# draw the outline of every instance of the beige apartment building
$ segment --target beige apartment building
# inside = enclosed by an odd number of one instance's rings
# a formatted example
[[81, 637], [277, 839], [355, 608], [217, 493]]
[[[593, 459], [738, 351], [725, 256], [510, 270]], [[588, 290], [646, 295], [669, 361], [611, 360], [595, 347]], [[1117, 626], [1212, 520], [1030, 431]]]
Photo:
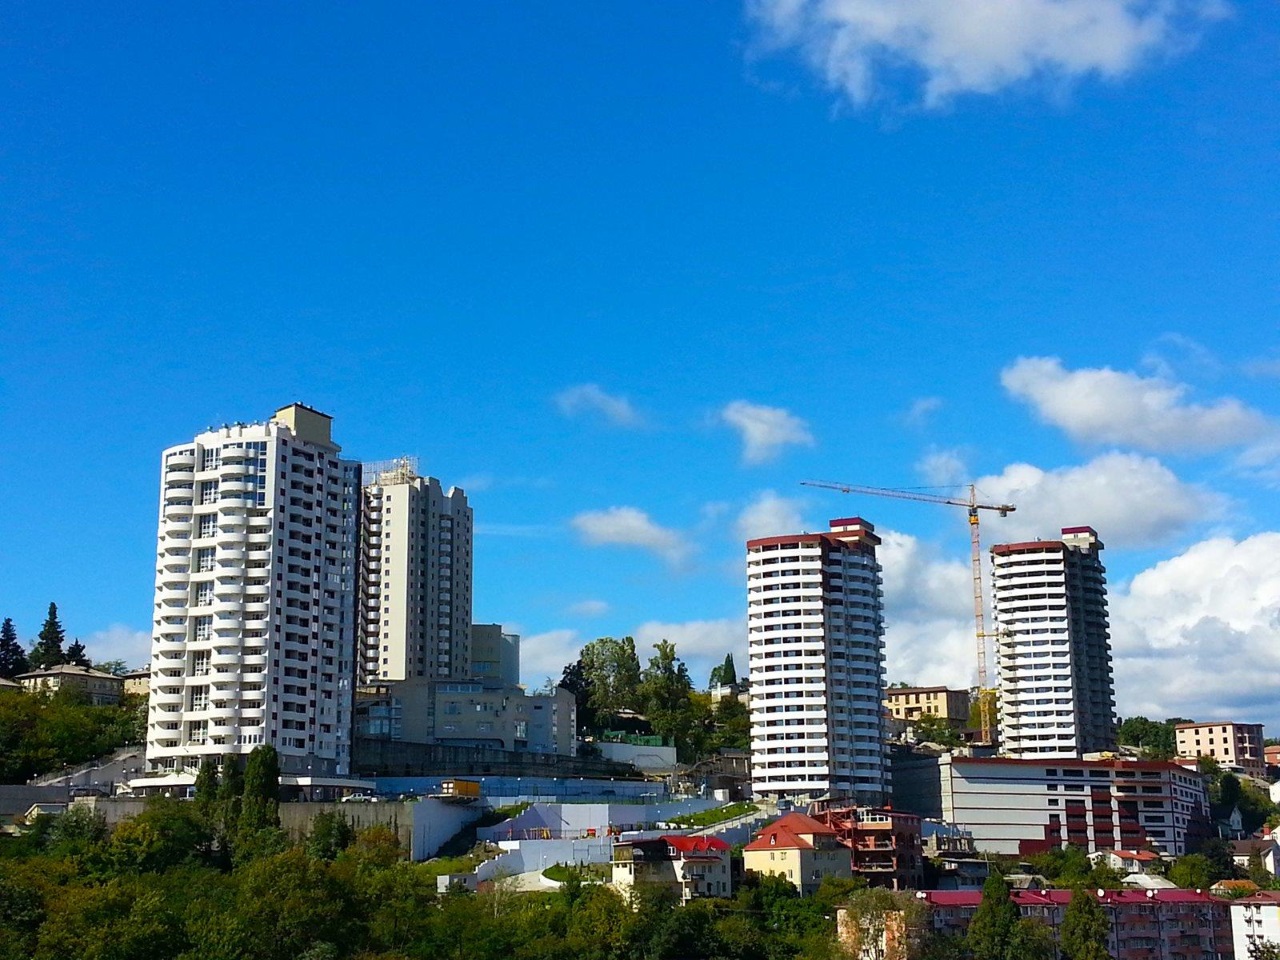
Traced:
[[1265, 776], [1264, 740], [1264, 725], [1219, 721], [1215, 722], [1178, 724], [1175, 729], [1177, 756], [1188, 758], [1210, 757], [1223, 766], [1238, 767], [1248, 775], [1261, 778]]
[[743, 850], [743, 868], [759, 875], [776, 875], [791, 882], [804, 896], [815, 893], [825, 877], [852, 878], [852, 856], [850, 848], [841, 843], [837, 831], [831, 827], [801, 813], [791, 812], [762, 829]]
[[65, 664], [47, 669], [34, 671], [18, 675], [16, 679], [28, 692], [43, 691], [53, 693], [64, 688], [72, 688], [82, 691], [94, 706], [118, 704], [125, 681], [114, 675], [77, 665]]
[[892, 687], [885, 690], [884, 705], [894, 718], [910, 723], [918, 720], [928, 713], [961, 726], [967, 724], [970, 714], [970, 693], [966, 690], [955, 690], [944, 687]]
[[629, 899], [637, 885], [661, 886], [669, 889], [684, 903], [699, 897], [729, 897], [733, 893], [729, 844], [716, 837], [667, 835], [655, 838], [615, 842], [612, 866], [612, 886]]

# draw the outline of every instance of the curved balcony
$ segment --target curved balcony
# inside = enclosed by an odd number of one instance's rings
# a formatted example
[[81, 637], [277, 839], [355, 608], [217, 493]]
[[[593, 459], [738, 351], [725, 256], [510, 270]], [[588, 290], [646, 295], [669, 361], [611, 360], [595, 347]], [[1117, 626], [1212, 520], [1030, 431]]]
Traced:
[[186, 497], [177, 499], [175, 502], [167, 503], [164, 508], [164, 515], [166, 519], [185, 519], [189, 520], [193, 509], [192, 497], [188, 496]]
[[229, 547], [234, 548], [242, 552], [245, 544], [246, 535], [243, 527], [233, 528], [229, 528], [225, 526], [220, 526], [216, 539], [219, 547]]
[[247, 542], [250, 547], [270, 547], [272, 540], [272, 536], [270, 532], [254, 532], [250, 531], [247, 535]]
[[239, 718], [242, 726], [259, 726], [265, 717], [265, 712], [263, 708], [247, 709], [241, 708], [239, 712]]
[[268, 549], [262, 549], [260, 550], [251, 550], [247, 552], [247, 560], [251, 562], [266, 562], [272, 560], [272, 552]]
[[159, 636], [166, 639], [181, 639], [185, 638], [187, 631], [187, 626], [185, 622], [171, 623], [162, 623], [155, 629], [155, 633]]
[[267, 655], [265, 653], [254, 655], [246, 655], [241, 658], [241, 662], [243, 669], [247, 672], [259, 673], [265, 670], [267, 666]]
[[244, 562], [247, 558], [247, 554], [245, 550], [238, 546], [221, 546], [218, 548], [217, 559], [222, 565], [231, 564], [238, 566]]
[[238, 498], [234, 499], [227, 499], [218, 501], [218, 508], [219, 512], [224, 518], [230, 514], [238, 514], [243, 516], [247, 508], [246, 502], [241, 499]]
[[183, 452], [184, 453], [175, 453], [168, 456], [165, 461], [165, 465], [167, 469], [173, 469], [184, 468], [194, 469], [196, 461], [195, 454]]
[[219, 470], [219, 475], [223, 480], [242, 477], [248, 473], [250, 468], [244, 457], [244, 451], [224, 451], [222, 464]]
[[163, 558], [163, 567], [167, 570], [180, 570], [185, 573], [189, 573], [189, 547], [185, 541], [177, 550], [171, 551], [166, 547]]
[[184, 695], [182, 687], [168, 687], [166, 688], [153, 688], [150, 692], [150, 701], [157, 706], [182, 706]]
[[241, 653], [239, 648], [222, 648], [213, 650], [211, 654], [211, 664], [214, 666], [239, 666], [242, 661]]
[[247, 517], [242, 513], [234, 513], [222, 512], [219, 517], [219, 525], [221, 529], [233, 528], [237, 528], [241, 534], [246, 534]]
[[268, 615], [270, 611], [270, 605], [268, 601], [257, 601], [247, 598], [244, 607], [244, 612], [247, 618], [253, 620], [261, 619]]
[[224, 498], [231, 496], [238, 496], [246, 492], [249, 488], [242, 477], [234, 479], [225, 479], [220, 482], [219, 489], [220, 495]]
[[214, 620], [214, 631], [221, 635], [238, 635], [243, 629], [244, 624], [242, 618], [236, 615], [223, 615]]
[[164, 589], [186, 589], [189, 579], [189, 571], [184, 563], [175, 569], [166, 568], [161, 571], [158, 578], [159, 585]]
[[221, 706], [216, 706], [211, 704], [206, 713], [209, 719], [214, 720], [236, 720], [239, 716], [239, 708], [237, 704], [233, 703], [229, 703]]
[[190, 506], [193, 502], [193, 491], [192, 484], [171, 484], [167, 485], [164, 495], [164, 499], [167, 505], [185, 505]]

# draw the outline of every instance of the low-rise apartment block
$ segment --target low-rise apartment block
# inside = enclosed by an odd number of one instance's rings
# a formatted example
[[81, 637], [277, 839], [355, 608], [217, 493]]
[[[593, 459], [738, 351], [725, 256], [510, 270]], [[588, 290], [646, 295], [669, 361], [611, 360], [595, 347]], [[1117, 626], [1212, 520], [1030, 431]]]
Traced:
[[124, 680], [117, 676], [82, 666], [70, 664], [64, 664], [46, 669], [38, 670], [18, 675], [15, 679], [29, 692], [43, 691], [53, 693], [61, 689], [75, 689], [84, 693], [95, 706], [118, 704], [124, 688]]
[[1265, 778], [1264, 725], [1258, 724], [1218, 721], [1214, 722], [1177, 724], [1175, 730], [1177, 756], [1188, 758], [1210, 757], [1226, 768], [1235, 768], [1248, 775], [1260, 778]]
[[620, 841], [615, 843], [612, 864], [612, 885], [628, 898], [636, 886], [646, 884], [663, 886], [670, 890], [684, 903], [699, 897], [728, 897], [732, 895], [732, 881], [730, 869], [730, 845], [715, 837], [669, 835], [645, 840]]
[[1207, 793], [1201, 776], [1175, 764], [1119, 760], [1025, 760], [1009, 758], [978, 758], [944, 755], [938, 759], [942, 819], [971, 830], [977, 848], [991, 853], [1026, 856], [1069, 844], [1079, 846], [1091, 853], [1107, 849], [1133, 850], [1152, 849], [1169, 856], [1182, 856], [1210, 831]]
[[[1156, 960], [1162, 958], [1181, 960], [1230, 960], [1233, 956], [1244, 960], [1249, 953], [1232, 953], [1232, 919], [1227, 902], [1198, 891], [1176, 890], [1130, 890], [1090, 892], [1106, 912], [1110, 923], [1107, 955], [1115, 960]], [[981, 900], [981, 891], [922, 891], [917, 895], [928, 906], [934, 931], [957, 936], [964, 934]], [[1073, 891], [1057, 889], [1053, 890], [1014, 890], [1011, 895], [1023, 917], [1044, 922], [1052, 931], [1055, 942], [1060, 942], [1059, 932]]]
[[378, 685], [359, 690], [356, 703], [356, 736], [420, 743], [440, 743], [569, 756], [576, 755], [576, 703], [573, 694], [557, 686], [548, 693], [529, 695], [519, 686], [492, 686], [477, 680], [440, 681], [423, 678]]
[[1237, 899], [1230, 903], [1230, 918], [1234, 956], [1240, 960], [1247, 960], [1253, 956], [1254, 945], [1275, 944], [1280, 942], [1280, 891], [1263, 891], [1250, 896]]
[[884, 704], [894, 718], [910, 723], [918, 720], [927, 713], [958, 726], [967, 725], [970, 714], [970, 693], [966, 690], [955, 690], [944, 687], [892, 687], [885, 690]]
[[852, 867], [854, 874], [866, 880], [869, 886], [882, 887], [897, 890], [919, 888], [923, 883], [922, 822], [920, 816], [891, 809], [831, 805], [816, 805], [812, 812], [813, 818], [835, 830], [840, 840], [852, 852]]

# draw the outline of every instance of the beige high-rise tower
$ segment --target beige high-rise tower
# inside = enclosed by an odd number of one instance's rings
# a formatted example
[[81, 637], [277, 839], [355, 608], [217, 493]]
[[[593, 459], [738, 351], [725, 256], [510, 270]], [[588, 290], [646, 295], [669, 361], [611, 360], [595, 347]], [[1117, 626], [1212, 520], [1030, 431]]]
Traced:
[[359, 599], [360, 616], [361, 680], [367, 684], [414, 679], [466, 679], [470, 672], [470, 638], [472, 607], [472, 511], [463, 490], [454, 486], [446, 493], [437, 479], [418, 475], [416, 457], [364, 464]]

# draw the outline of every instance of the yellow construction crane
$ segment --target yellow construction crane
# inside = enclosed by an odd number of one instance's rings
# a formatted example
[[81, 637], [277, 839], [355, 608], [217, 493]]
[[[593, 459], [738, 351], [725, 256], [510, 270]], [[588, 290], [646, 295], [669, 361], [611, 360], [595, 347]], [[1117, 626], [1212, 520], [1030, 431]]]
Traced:
[[834, 490], [848, 494], [862, 494], [963, 507], [967, 509], [971, 536], [971, 557], [975, 623], [978, 658], [978, 694], [981, 723], [981, 744], [990, 745], [992, 741], [986, 646], [985, 613], [982, 584], [982, 558], [980, 540], [979, 510], [995, 510], [1002, 518], [1017, 508], [1011, 504], [988, 504], [978, 502], [976, 487], [970, 483], [968, 499], [960, 499], [901, 489], [873, 487], [820, 481], [803, 481], [802, 485]]

